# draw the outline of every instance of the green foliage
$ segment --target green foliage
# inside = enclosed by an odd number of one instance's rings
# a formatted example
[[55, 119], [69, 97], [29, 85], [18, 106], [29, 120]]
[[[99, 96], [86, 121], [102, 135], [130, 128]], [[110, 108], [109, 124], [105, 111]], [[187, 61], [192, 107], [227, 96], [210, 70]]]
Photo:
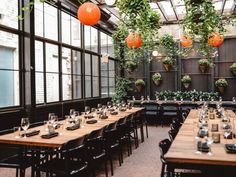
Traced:
[[135, 82], [135, 86], [145, 86], [145, 83], [143, 79], [137, 79]]
[[165, 91], [157, 92], [156, 91], [155, 96], [162, 100], [166, 99], [165, 98], [169, 100], [173, 100], [175, 98], [179, 100], [182, 98], [182, 99], [187, 100], [192, 100], [190, 99], [198, 100], [203, 99], [201, 100], [209, 101], [213, 99], [216, 100], [219, 98], [219, 95], [216, 91], [215, 93], [211, 92], [205, 92], [193, 90], [194, 91], [184, 91], [186, 92], [179, 91], [175, 92], [171, 91]]
[[128, 79], [127, 78], [123, 78], [119, 77], [118, 79], [117, 77], [116, 83], [115, 94], [112, 98], [112, 101], [115, 102], [120, 102], [126, 99], [126, 98], [128, 91], [131, 91], [132, 90], [131, 87], [132, 82]]
[[231, 72], [232, 71], [236, 71], [236, 63], [233, 63], [230, 67]]
[[201, 59], [198, 61], [199, 65], [204, 65], [208, 67], [210, 66], [210, 63], [208, 59]]
[[226, 79], [219, 79], [215, 82], [215, 86], [218, 87], [227, 87], [228, 85], [228, 81], [227, 83]]
[[131, 60], [128, 60], [127, 62], [126, 60], [125, 67], [127, 70], [127, 71], [131, 73], [132, 72], [138, 67], [138, 63]]
[[183, 78], [181, 80], [182, 83], [191, 83], [192, 80], [190, 76], [188, 75], [187, 75], [183, 76]]
[[172, 65], [173, 65], [174, 62], [172, 58], [170, 57], [166, 57], [163, 61], [162, 59], [163, 64]]
[[160, 37], [159, 41], [161, 46], [162, 46], [164, 47], [166, 51], [168, 56], [172, 56], [174, 52], [175, 48], [175, 42], [173, 36], [169, 34], [164, 34], [164, 35]]
[[152, 75], [152, 79], [153, 81], [162, 80], [162, 77], [160, 73], [156, 73]]
[[215, 9], [212, 0], [204, 0], [198, 3], [193, 3], [192, 1], [194, 0], [184, 0], [186, 7], [188, 10], [183, 22], [184, 29], [186, 34], [188, 34], [193, 38], [191, 39], [199, 38], [200, 46], [199, 50], [201, 54], [207, 58], [210, 58], [213, 47], [208, 44], [208, 39], [210, 35], [214, 32], [218, 32], [222, 35], [225, 31], [225, 30], [223, 22], [222, 17]]

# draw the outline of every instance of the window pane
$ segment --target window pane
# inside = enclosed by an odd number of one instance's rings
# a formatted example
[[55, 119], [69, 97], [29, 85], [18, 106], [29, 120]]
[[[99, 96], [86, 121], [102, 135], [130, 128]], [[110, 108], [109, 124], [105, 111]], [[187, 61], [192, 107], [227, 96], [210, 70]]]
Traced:
[[0, 13], [1, 11], [2, 18], [0, 20], [0, 24], [14, 28], [18, 29], [18, 17], [17, 19], [18, 13], [18, 0], [1, 0]]
[[14, 106], [18, 106], [19, 104], [19, 71], [6, 71], [0, 70], [0, 108], [5, 107]]
[[73, 17], [71, 17], [72, 23], [72, 37], [71, 35], [72, 39], [72, 45], [77, 47], [81, 47], [81, 26], [79, 20]]
[[71, 19], [70, 15], [64, 12], [62, 12], [62, 18], [61, 16], [62, 20], [62, 42], [67, 44], [71, 44]]
[[44, 27], [43, 22], [43, 3], [42, 3], [38, 0], [36, 0], [35, 3], [34, 8], [35, 6], [35, 35], [40, 36], [44, 37], [43, 36], [43, 31]]
[[44, 103], [44, 74], [42, 73], [36, 73], [35, 77], [36, 91], [36, 104]]
[[62, 73], [67, 74], [71, 74], [71, 50], [67, 48], [62, 48]]
[[85, 76], [85, 96], [86, 98], [91, 97], [91, 77], [89, 76]]
[[91, 45], [90, 47], [91, 43], [91, 32], [90, 31], [91, 27], [87, 26], [84, 26], [84, 32], [85, 30], [84, 34], [84, 38], [85, 36], [84, 41], [85, 45], [85, 49], [90, 50], [91, 50]]
[[114, 77], [115, 75], [115, 62], [113, 60], [109, 60], [109, 77]]
[[45, 37], [50, 39], [57, 40], [58, 40], [58, 21], [57, 16], [58, 18], [57, 14], [58, 16], [57, 10], [56, 8], [46, 3], [44, 3], [44, 11], [45, 27]]
[[58, 72], [59, 68], [58, 67], [58, 47], [57, 45], [49, 44], [47, 42], [46, 47], [46, 72]]
[[108, 53], [107, 46], [107, 35], [106, 34], [101, 32], [101, 54]]
[[54, 102], [59, 101], [59, 79], [58, 74], [47, 73], [46, 76], [46, 85], [47, 91], [46, 89], [47, 98], [47, 102]]
[[13, 34], [11, 33], [0, 31], [0, 65], [0, 69], [13, 69], [18, 70], [19, 68], [19, 61], [18, 52], [19, 54], [18, 45], [18, 35]]
[[85, 75], [91, 75], [91, 55], [89, 54], [85, 54]]
[[108, 97], [108, 78], [106, 77], [101, 77], [101, 96], [104, 97]]
[[98, 97], [99, 95], [99, 77], [93, 77], [93, 97]]
[[92, 27], [91, 28], [91, 45], [90, 43], [91, 47], [91, 51], [96, 52], [98, 52], [98, 30]]
[[108, 76], [108, 64], [106, 63], [101, 62], [101, 76]]
[[73, 74], [79, 74], [80, 76], [81, 72], [81, 53], [77, 51], [72, 51], [73, 55]]
[[108, 36], [108, 52], [109, 56], [114, 58], [114, 48], [113, 41], [112, 37]]
[[78, 99], [82, 97], [81, 86], [81, 76], [73, 76], [73, 85], [74, 99]]
[[92, 58], [92, 62], [93, 72], [93, 76], [99, 76], [99, 65], [98, 61], [99, 63], [98, 57], [93, 55]]
[[62, 79], [63, 93], [63, 100], [68, 100], [72, 99], [72, 86], [71, 82], [72, 83], [71, 79], [71, 75], [62, 75]]
[[43, 65], [44, 67], [43, 60], [43, 43], [38, 41], [35, 41], [35, 69], [36, 71], [40, 71], [43, 72]]

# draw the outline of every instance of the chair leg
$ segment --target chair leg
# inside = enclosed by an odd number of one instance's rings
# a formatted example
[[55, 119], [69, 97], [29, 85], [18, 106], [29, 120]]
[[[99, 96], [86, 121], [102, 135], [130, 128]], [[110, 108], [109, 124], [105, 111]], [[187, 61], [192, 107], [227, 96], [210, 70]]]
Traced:
[[20, 177], [25, 177], [25, 169], [20, 169]]
[[148, 126], [146, 122], [146, 135], [147, 139], [149, 137], [148, 130]]
[[18, 173], [19, 169], [17, 167], [16, 169], [16, 177], [18, 177]]
[[165, 169], [165, 164], [163, 162], [162, 164], [161, 177], [164, 177]]
[[109, 156], [110, 163], [111, 171], [111, 175], [113, 176], [114, 175], [113, 164], [112, 157], [110, 153]]
[[105, 159], [105, 171], [106, 177], [108, 177], [108, 173], [107, 164], [107, 159]]
[[121, 157], [122, 159], [121, 155], [122, 156], [121, 154], [123, 153], [121, 151], [119, 147], [118, 153], [119, 165], [120, 167], [122, 162], [122, 161]]

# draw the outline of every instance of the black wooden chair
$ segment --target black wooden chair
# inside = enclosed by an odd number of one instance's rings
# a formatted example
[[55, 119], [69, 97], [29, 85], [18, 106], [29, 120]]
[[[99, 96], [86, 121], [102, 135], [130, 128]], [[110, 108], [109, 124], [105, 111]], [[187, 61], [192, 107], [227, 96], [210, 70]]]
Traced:
[[[0, 168], [9, 168], [16, 169], [16, 177], [20, 176], [23, 177], [25, 176], [25, 172], [26, 168], [31, 167], [32, 161], [32, 160], [31, 156], [27, 156], [26, 149], [21, 146], [10, 145], [0, 144]], [[6, 129], [8, 130], [4, 130], [0, 131], [0, 136], [3, 135], [11, 133], [13, 133], [13, 129]], [[33, 175], [33, 172], [32, 173]]]
[[159, 104], [158, 104], [154, 102], [145, 102], [144, 104], [143, 102], [143, 107], [145, 107], [145, 117], [148, 122], [150, 121], [150, 123], [152, 119], [154, 119], [153, 121], [156, 125], [157, 127], [158, 123], [158, 120], [160, 120], [161, 125], [162, 123], [160, 117], [160, 108]]
[[46, 172], [46, 176], [53, 175], [53, 174], [57, 176], [64, 177], [84, 176], [88, 176], [88, 163], [86, 160], [86, 151], [85, 147], [83, 143], [84, 139], [84, 137], [80, 137], [67, 143], [66, 145], [56, 152], [57, 151], [51, 151], [56, 155], [53, 155], [53, 158], [45, 161], [37, 168], [42, 172]]
[[177, 130], [173, 129], [172, 129], [168, 131], [168, 134], [170, 138], [170, 139], [172, 143], [175, 138], [178, 132]]
[[164, 156], [168, 151], [170, 147], [171, 143], [169, 139], [165, 139], [159, 142], [160, 158], [160, 159], [162, 163], [161, 176], [162, 177], [164, 177], [166, 166], [166, 161], [164, 157]]
[[161, 114], [162, 122], [170, 122], [168, 123], [172, 122], [173, 119], [179, 119], [180, 115], [180, 111], [179, 104], [177, 103], [163, 103], [161, 106]]

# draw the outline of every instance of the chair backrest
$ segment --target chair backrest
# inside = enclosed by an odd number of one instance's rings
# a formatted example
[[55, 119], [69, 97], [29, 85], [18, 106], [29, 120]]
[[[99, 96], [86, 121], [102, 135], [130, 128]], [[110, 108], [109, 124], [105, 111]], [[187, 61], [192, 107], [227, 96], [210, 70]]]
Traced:
[[76, 157], [81, 156], [81, 157], [86, 154], [84, 148], [84, 142], [85, 136], [81, 137], [80, 137], [76, 139], [70, 141], [62, 148], [62, 152], [68, 157]]
[[110, 124], [106, 127], [104, 131], [115, 129], [116, 129], [117, 124], [117, 120], [116, 122]]
[[141, 101], [133, 101], [133, 107], [141, 107], [142, 105], [141, 106]]
[[161, 157], [165, 157], [164, 156], [168, 151], [170, 147], [171, 143], [169, 139], [165, 139], [159, 142], [159, 147], [161, 155]]
[[177, 103], [163, 103], [161, 106], [164, 111], [179, 111], [179, 104]]
[[144, 104], [143, 102], [143, 107], [145, 107], [145, 110], [148, 111], [158, 111], [159, 109], [159, 104], [157, 103], [149, 102], [145, 102]]
[[91, 155], [95, 153], [99, 153], [103, 151], [104, 147], [103, 134], [103, 129], [104, 128], [93, 131], [86, 137], [85, 142], [86, 148], [89, 150], [90, 154]]
[[175, 138], [178, 132], [177, 130], [173, 129], [169, 130], [168, 133], [171, 141], [172, 143]]

